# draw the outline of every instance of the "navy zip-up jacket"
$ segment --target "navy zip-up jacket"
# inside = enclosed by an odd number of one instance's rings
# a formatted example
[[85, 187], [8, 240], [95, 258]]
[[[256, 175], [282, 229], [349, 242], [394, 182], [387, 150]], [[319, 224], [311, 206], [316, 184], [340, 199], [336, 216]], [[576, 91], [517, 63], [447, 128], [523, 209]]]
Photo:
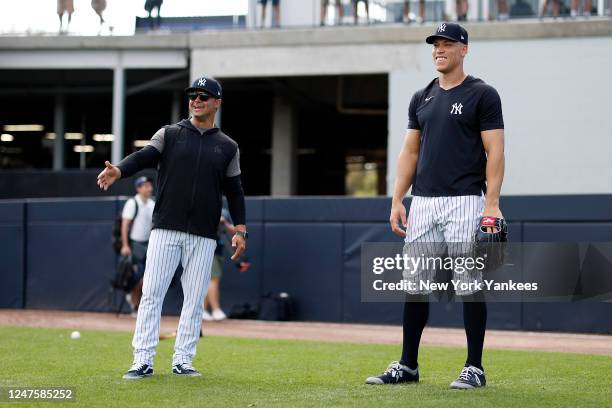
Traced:
[[153, 229], [158, 228], [181, 231], [216, 240], [222, 205], [222, 192], [226, 195], [231, 216], [235, 224], [245, 224], [245, 211], [244, 196], [240, 180], [239, 151], [237, 143], [217, 128], [204, 130], [196, 128], [189, 120], [185, 119], [173, 125], [165, 126], [154, 135], [149, 145], [123, 159], [118, 165], [123, 177], [128, 177], [140, 170], [149, 167], [157, 167], [157, 196], [153, 216]]

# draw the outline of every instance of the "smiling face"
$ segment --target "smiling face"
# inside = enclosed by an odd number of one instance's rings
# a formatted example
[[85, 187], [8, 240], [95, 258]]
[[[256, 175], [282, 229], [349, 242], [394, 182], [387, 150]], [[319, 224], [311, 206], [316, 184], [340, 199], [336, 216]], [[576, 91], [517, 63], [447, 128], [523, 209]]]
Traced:
[[[189, 110], [191, 115], [201, 121], [206, 121], [207, 118], [214, 117], [221, 104], [221, 100], [213, 97], [201, 91], [195, 92], [199, 96], [192, 100], [191, 96], [189, 99]], [[201, 100], [206, 99], [208, 100]]]
[[468, 46], [460, 42], [457, 42], [442, 38], [438, 38], [433, 42], [432, 55], [434, 64], [438, 72], [444, 74], [448, 74], [459, 68], [461, 68], [463, 64], [463, 60], [467, 54], [468, 50]]

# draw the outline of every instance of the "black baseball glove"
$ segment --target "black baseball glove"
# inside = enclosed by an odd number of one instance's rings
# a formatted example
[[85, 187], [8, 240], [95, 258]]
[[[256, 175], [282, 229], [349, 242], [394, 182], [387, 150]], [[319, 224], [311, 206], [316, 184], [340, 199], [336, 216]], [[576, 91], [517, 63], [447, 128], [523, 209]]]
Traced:
[[474, 237], [475, 245], [475, 253], [476, 257], [483, 257], [486, 259], [485, 264], [485, 271], [490, 272], [495, 270], [504, 264], [505, 250], [507, 239], [508, 229], [506, 221], [502, 218], [486, 216], [481, 218], [479, 225]]

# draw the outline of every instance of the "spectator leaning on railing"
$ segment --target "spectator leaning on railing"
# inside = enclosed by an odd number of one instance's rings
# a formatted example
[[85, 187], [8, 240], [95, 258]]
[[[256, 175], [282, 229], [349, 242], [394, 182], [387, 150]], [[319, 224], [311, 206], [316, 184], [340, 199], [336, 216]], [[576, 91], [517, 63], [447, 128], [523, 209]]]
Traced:
[[272, 4], [272, 9], [271, 26], [275, 28], [280, 27], [280, 0], [259, 0], [259, 2], [262, 6], [261, 22], [260, 24], [262, 29], [264, 27], [265, 23], [266, 12], [267, 4], [270, 1]]
[[[419, 14], [415, 21], [420, 24], [424, 23], [425, 19], [425, 0], [419, 0]], [[403, 17], [403, 21], [406, 23], [410, 23], [410, 0], [405, 0], [404, 2]]]
[[[150, 29], [159, 29], [161, 22], [161, 7], [163, 3], [163, 0], [146, 0], [144, 7], [148, 14], [148, 21]], [[152, 16], [153, 10], [156, 10], [157, 14], [155, 21]]]
[[359, 2], [363, 2], [365, 4], [366, 14], [366, 20], [369, 25], [370, 20], [369, 17], [369, 0], [351, 0], [353, 8], [354, 24], [357, 25], [358, 23], [358, 6]]
[[[342, 0], [333, 0], [336, 8], [336, 24], [340, 25], [342, 24], [342, 20], [344, 16], [344, 10]], [[327, 18], [327, 10], [330, 0], [321, 0], [320, 26], [324, 26]]]
[[70, 24], [71, 20], [72, 13], [74, 12], [74, 4], [73, 0], [57, 0], [57, 13], [59, 17], [60, 25], [59, 30], [61, 34], [63, 27], [63, 18], [64, 12], [68, 14], [66, 29], [67, 30]]
[[[559, 0], [552, 0], [552, 16], [555, 18], [559, 17], [559, 11], [560, 7]], [[544, 0], [541, 11], [539, 17], [541, 19], [545, 17], [547, 13], [548, 6], [549, 0]]]

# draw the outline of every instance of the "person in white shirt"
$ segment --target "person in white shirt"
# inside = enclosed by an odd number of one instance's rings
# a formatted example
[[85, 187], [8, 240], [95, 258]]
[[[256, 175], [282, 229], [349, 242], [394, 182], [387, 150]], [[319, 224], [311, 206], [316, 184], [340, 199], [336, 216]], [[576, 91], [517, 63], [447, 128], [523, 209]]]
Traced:
[[132, 257], [133, 262], [137, 264], [139, 272], [137, 277], [137, 281], [131, 291], [125, 296], [133, 311], [137, 311], [142, 293], [142, 278], [145, 269], [146, 255], [150, 233], [152, 226], [152, 216], [155, 203], [151, 198], [153, 187], [151, 180], [145, 176], [141, 176], [135, 180], [135, 186], [137, 193], [134, 197], [127, 200], [122, 211], [121, 236], [122, 244], [120, 255], [126, 257]]

